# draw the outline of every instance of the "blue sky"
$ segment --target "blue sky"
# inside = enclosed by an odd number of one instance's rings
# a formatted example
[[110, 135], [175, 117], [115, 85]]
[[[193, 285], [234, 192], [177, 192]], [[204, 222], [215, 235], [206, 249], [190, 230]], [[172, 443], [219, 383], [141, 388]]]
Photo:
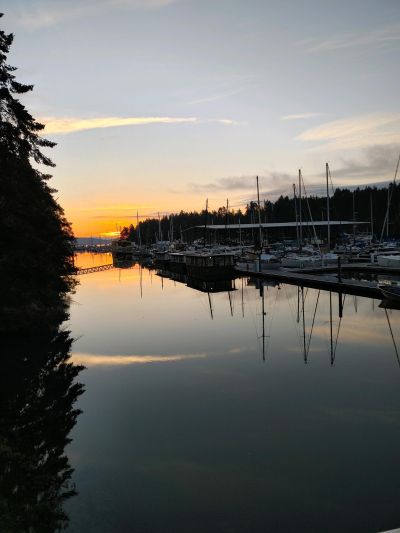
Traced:
[[104, 0], [68, 1], [4, 0], [2, 26], [16, 35], [9, 62], [18, 67], [18, 80], [35, 84], [35, 90], [24, 100], [33, 114], [47, 124], [47, 136], [58, 143], [52, 154], [57, 165], [52, 183], [78, 235], [111, 231], [135, 217], [137, 209], [142, 216], [188, 208], [201, 210], [208, 196], [211, 208], [223, 205], [229, 197], [231, 205], [241, 205], [255, 196], [255, 176], [259, 174], [263, 196], [273, 199], [280, 193], [289, 194], [300, 167], [309, 191], [322, 189], [325, 161], [329, 162], [335, 186], [353, 186], [392, 180], [400, 145], [400, 106], [399, 101], [400, 1], [392, 0], [313, 1], [199, 0]]

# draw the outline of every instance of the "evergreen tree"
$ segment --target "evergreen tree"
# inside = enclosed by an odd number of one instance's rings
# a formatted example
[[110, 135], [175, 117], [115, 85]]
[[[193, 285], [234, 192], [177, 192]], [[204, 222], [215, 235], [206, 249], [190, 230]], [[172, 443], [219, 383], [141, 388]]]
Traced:
[[[53, 312], [46, 305], [46, 298], [51, 301], [55, 292], [59, 294], [64, 294], [73, 288], [75, 283], [71, 275], [74, 271], [72, 248], [74, 238], [70, 224], [66, 219], [62, 209], [53, 196], [55, 190], [48, 186], [47, 181], [51, 176], [38, 169], [35, 165], [54, 166], [52, 160], [41, 151], [56, 144], [43, 138], [39, 134], [45, 127], [35, 120], [17, 97], [32, 90], [33, 86], [17, 82], [14, 73], [16, 68], [7, 64], [7, 56], [13, 41], [13, 35], [0, 30], [0, 239], [1, 243], [0, 272], [2, 299], [0, 314], [8, 318], [7, 323], [3, 323], [3, 327], [11, 326], [13, 313], [18, 306], [18, 317], [22, 306], [26, 307], [26, 318], [29, 319], [29, 314], [42, 311]], [[9, 279], [17, 279], [18, 283], [9, 284]]]

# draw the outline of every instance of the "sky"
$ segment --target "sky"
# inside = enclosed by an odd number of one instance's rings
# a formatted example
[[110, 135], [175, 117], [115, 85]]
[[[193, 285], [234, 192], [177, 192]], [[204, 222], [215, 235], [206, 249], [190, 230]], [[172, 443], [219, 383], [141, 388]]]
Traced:
[[256, 198], [256, 175], [260, 176], [261, 198], [275, 200], [280, 194], [291, 195], [300, 168], [308, 193], [324, 193], [325, 163], [329, 163], [334, 187], [353, 187], [392, 181], [400, 148], [400, 74], [398, 63], [400, 48], [400, 0], [181, 0], [1, 0], [2, 28], [16, 36], [7, 61], [18, 68], [17, 81], [34, 84], [34, 90], [22, 99], [32, 115], [46, 125], [45, 136], [58, 144], [50, 153], [56, 165], [51, 182], [77, 236], [106, 235], [141, 218], [185, 210], [202, 210], [208, 197], [210, 210], [227, 204], [237, 208]]

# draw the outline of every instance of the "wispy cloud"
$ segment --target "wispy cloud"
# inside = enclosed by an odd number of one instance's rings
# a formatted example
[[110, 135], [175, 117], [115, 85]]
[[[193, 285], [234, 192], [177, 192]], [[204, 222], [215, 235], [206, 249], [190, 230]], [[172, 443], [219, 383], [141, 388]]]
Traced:
[[241, 89], [233, 90], [229, 92], [221, 93], [214, 94], [207, 97], [196, 99], [188, 102], [188, 105], [191, 105], [207, 103], [225, 99], [240, 93], [244, 90], [242, 87]]
[[164, 363], [171, 362], [175, 362], [194, 359], [201, 359], [207, 357], [207, 354], [203, 353], [194, 354], [154, 355], [125, 355], [109, 354], [105, 355], [101, 354], [77, 353], [73, 353], [72, 358], [73, 362], [77, 364], [82, 364], [86, 366], [123, 366], [135, 364]]
[[45, 134], [64, 134], [87, 130], [100, 129], [125, 126], [139, 126], [155, 124], [174, 124], [197, 123], [211, 122], [229, 125], [237, 124], [234, 120], [228, 119], [200, 119], [196, 117], [174, 117], [162, 116], [160, 117], [101, 117], [84, 119], [78, 118], [44, 118], [40, 120], [46, 125], [45, 130]]
[[310, 113], [305, 113], [293, 114], [282, 116], [281, 115], [280, 120], [284, 121], [288, 121], [305, 119], [318, 117], [322, 115], [321, 113], [309, 112]]
[[331, 121], [306, 130], [296, 138], [301, 141], [318, 143], [324, 149], [339, 149], [360, 148], [368, 146], [397, 144], [400, 140], [400, 113], [375, 113]]
[[342, 33], [323, 40], [309, 39], [298, 43], [300, 49], [306, 52], [332, 51], [357, 47], [368, 47], [372, 46], [385, 47], [398, 44], [400, 40], [400, 24], [395, 24], [374, 30], [361, 32]]
[[393, 178], [397, 160], [400, 150], [400, 144], [395, 145], [382, 145], [367, 147], [358, 158], [340, 158], [336, 165], [332, 165], [331, 171], [336, 184], [363, 183], [373, 185], [382, 185]]
[[18, 22], [23, 26], [29, 29], [36, 29], [53, 26], [66, 21], [89, 16], [102, 10], [117, 9], [151, 10], [164, 8], [172, 4], [184, 1], [182, 0], [86, 0], [83, 2], [76, 0], [61, 1], [55, 2], [44, 1], [37, 3], [34, 8], [25, 9], [21, 10]]
[[[193, 183], [188, 186], [192, 192], [220, 192], [233, 193], [237, 191], [247, 192], [246, 198], [239, 200], [241, 205], [255, 199], [256, 193], [256, 174], [248, 175], [219, 178], [213, 182], [202, 184]], [[284, 172], [276, 171], [267, 171], [259, 175], [259, 183], [263, 190], [261, 190], [261, 196], [276, 197], [282, 194], [286, 194], [290, 193], [290, 189], [295, 177]]]

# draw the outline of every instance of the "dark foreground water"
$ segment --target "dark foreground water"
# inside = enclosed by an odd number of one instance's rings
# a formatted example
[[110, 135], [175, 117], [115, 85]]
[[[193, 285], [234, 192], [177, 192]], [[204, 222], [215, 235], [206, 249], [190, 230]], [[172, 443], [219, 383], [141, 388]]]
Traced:
[[[345, 296], [342, 321], [338, 316], [338, 296], [293, 286], [265, 287], [263, 299], [258, 288], [242, 279], [235, 280], [236, 291], [208, 295], [136, 266], [128, 270], [111, 270], [83, 276], [71, 309], [70, 327], [75, 340], [73, 360], [88, 367], [80, 376], [87, 390], [78, 403], [83, 412], [72, 433], [73, 441], [67, 449], [78, 494], [67, 503], [71, 532], [225, 533], [242, 532], [377, 532], [400, 527], [400, 369], [389, 327], [400, 346], [400, 311], [380, 309], [379, 301]], [[80, 261], [110, 262], [109, 256], [81, 257]], [[305, 302], [303, 328], [302, 298]]]

